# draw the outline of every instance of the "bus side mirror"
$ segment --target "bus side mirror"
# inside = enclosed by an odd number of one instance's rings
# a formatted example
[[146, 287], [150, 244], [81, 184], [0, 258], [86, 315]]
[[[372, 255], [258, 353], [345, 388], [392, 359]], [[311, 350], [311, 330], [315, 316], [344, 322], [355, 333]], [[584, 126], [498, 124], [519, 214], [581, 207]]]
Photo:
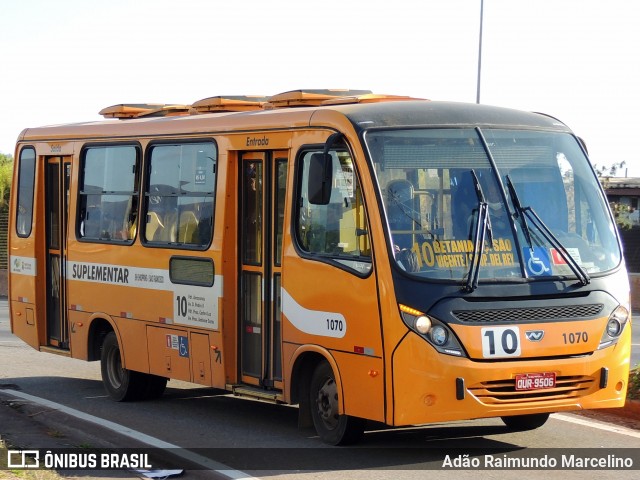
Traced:
[[308, 195], [309, 203], [315, 205], [325, 205], [329, 204], [331, 194], [333, 179], [333, 159], [329, 152], [335, 144], [343, 139], [343, 133], [336, 132], [330, 135], [327, 139], [324, 146], [323, 153], [312, 153], [310, 161], [308, 189]]
[[308, 188], [308, 199], [310, 204], [315, 205], [325, 205], [329, 204], [333, 180], [332, 176], [333, 172], [333, 163], [332, 158], [329, 154], [321, 153], [313, 153], [310, 158]]
[[587, 146], [585, 141], [582, 137], [578, 136], [577, 137], [581, 145], [584, 150], [584, 152], [588, 154], [588, 151]]

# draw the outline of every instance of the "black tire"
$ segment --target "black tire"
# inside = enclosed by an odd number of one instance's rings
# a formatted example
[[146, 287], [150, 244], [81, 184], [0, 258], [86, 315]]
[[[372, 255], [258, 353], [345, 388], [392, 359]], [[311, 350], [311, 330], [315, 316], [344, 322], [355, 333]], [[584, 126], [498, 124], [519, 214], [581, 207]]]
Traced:
[[137, 400], [143, 397], [145, 393], [147, 385], [143, 379], [142, 374], [123, 368], [121, 360], [120, 350], [117, 338], [114, 332], [109, 332], [105, 337], [102, 345], [101, 358], [101, 371], [103, 383], [108, 394], [116, 401], [130, 401]]
[[361, 437], [364, 431], [365, 422], [362, 418], [339, 414], [339, 394], [333, 370], [327, 362], [322, 362], [316, 368], [311, 379], [310, 390], [310, 402], [312, 418], [316, 431], [323, 442], [332, 445], [347, 445], [357, 442]]
[[148, 400], [156, 399], [162, 396], [166, 388], [167, 383], [168, 379], [166, 378], [150, 374], [139, 374], [144, 376], [144, 379], [141, 381], [146, 381], [146, 388], [142, 399]]
[[510, 430], [517, 431], [525, 431], [537, 429], [545, 424], [549, 417], [550, 413], [544, 413], [540, 414], [534, 414], [510, 416], [501, 417], [501, 419]]

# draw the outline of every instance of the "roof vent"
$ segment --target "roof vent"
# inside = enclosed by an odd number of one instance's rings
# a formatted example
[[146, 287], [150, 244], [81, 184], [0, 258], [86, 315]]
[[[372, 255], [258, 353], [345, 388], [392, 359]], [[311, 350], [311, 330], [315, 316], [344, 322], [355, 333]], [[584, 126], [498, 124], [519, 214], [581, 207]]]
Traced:
[[135, 118], [162, 117], [189, 115], [190, 111], [190, 106], [186, 105], [166, 105], [159, 108], [146, 111], [142, 112], [135, 116]]
[[372, 94], [370, 93], [362, 95], [339, 97], [326, 100], [320, 104], [323, 105], [337, 105], [344, 104], [367, 103], [376, 103], [394, 101], [409, 101], [413, 100], [426, 101], [430, 101], [427, 99], [404, 96], [392, 95]]
[[111, 118], [128, 119], [137, 117], [140, 113], [146, 113], [167, 106], [164, 104], [119, 104], [107, 107], [102, 110], [98, 113], [106, 118]]
[[197, 113], [220, 112], [233, 112], [257, 110], [261, 110], [269, 98], [262, 96], [214, 96], [197, 101], [191, 105], [192, 112]]
[[374, 94], [369, 90], [329, 89], [309, 89], [305, 90], [295, 90], [282, 93], [269, 97], [253, 95], [241, 96], [214, 96], [197, 101], [191, 105], [171, 104], [119, 104], [104, 108], [99, 113], [106, 118], [128, 119], [156, 117], [179, 116], [218, 112], [238, 112], [293, 107], [316, 106], [397, 101], [418, 100], [428, 100], [424, 99], [397, 95], [386, 95]]
[[313, 106], [318, 106], [323, 104], [327, 100], [344, 97], [352, 97], [369, 94], [373, 93], [369, 90], [313, 89], [307, 90], [295, 90], [275, 95], [269, 98], [269, 104], [274, 108]]

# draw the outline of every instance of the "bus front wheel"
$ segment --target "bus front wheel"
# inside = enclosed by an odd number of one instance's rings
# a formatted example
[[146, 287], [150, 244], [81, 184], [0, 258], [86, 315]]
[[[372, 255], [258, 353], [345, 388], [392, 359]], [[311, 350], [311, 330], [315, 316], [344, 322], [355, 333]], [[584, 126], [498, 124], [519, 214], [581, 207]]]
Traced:
[[505, 416], [500, 418], [510, 430], [517, 431], [524, 431], [536, 429], [544, 425], [549, 417], [549, 413], [544, 413], [540, 414], [519, 415], [511, 416]]
[[316, 431], [324, 443], [332, 445], [345, 445], [357, 442], [364, 432], [364, 420], [356, 417], [339, 414], [339, 394], [333, 370], [327, 362], [322, 362], [316, 368], [311, 379], [310, 394], [311, 414]]

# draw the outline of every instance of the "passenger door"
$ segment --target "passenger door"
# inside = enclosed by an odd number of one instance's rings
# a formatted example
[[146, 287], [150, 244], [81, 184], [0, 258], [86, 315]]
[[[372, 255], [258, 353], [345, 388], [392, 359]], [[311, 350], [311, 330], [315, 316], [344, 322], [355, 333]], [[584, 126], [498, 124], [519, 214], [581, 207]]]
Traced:
[[50, 157], [46, 159], [45, 170], [46, 252], [46, 292], [47, 344], [52, 347], [69, 350], [69, 341], [66, 305], [66, 291], [65, 274], [67, 250], [67, 236], [69, 189], [71, 162], [70, 157]]
[[281, 388], [282, 383], [281, 332], [281, 304], [282, 242], [287, 170], [287, 152], [251, 152], [241, 155], [239, 178], [241, 189], [239, 249], [240, 255], [239, 315], [240, 335], [240, 370], [242, 382], [255, 386]]

